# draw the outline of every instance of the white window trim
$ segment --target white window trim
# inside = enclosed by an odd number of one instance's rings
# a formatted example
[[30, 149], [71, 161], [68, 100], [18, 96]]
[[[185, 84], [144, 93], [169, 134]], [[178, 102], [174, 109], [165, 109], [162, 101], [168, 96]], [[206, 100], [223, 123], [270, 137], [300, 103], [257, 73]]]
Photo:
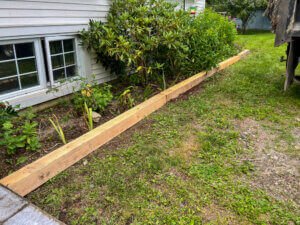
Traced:
[[77, 76], [70, 78], [71, 81], [73, 79], [71, 78], [82, 77], [82, 69], [80, 63], [81, 60], [78, 58], [80, 57], [78, 45], [78, 41], [76, 36], [54, 36], [52, 37], [45, 37], [45, 45], [47, 62], [48, 68], [47, 68], [49, 76], [50, 83], [51, 87], [56, 87], [61, 86], [61, 83], [58, 81], [54, 81], [53, 71], [52, 66], [51, 54], [50, 50], [50, 46], [49, 42], [54, 41], [60, 41], [65, 40], [74, 39], [74, 47], [75, 63], [77, 72]]
[[3, 94], [0, 95], [0, 101], [2, 101], [11, 98], [29, 93], [46, 88], [46, 82], [45, 69], [43, 55], [42, 44], [40, 39], [36, 38], [32, 39], [24, 39], [18, 40], [0, 41], [0, 45], [15, 44], [25, 43], [29, 43], [33, 42], [34, 43], [34, 47], [36, 62], [38, 76], [39, 82], [40, 84], [37, 86], [29, 88], [22, 90], [14, 91], [9, 93]]

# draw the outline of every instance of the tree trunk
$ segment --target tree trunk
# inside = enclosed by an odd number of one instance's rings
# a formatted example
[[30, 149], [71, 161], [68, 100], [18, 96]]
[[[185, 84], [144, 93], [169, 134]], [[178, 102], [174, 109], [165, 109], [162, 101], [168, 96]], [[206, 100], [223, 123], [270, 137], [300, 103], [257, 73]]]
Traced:
[[247, 28], [247, 23], [248, 25], [247, 21], [242, 21], [242, 34], [246, 34]]

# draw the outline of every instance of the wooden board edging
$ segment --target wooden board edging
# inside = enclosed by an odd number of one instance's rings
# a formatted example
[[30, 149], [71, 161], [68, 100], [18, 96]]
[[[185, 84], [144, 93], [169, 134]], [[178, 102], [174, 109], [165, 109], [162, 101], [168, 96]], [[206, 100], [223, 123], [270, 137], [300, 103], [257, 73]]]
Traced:
[[169, 101], [176, 98], [192, 88], [198, 85], [207, 78], [235, 63], [250, 53], [248, 49], [235, 56], [230, 58], [220, 63], [218, 67], [208, 72], [201, 72], [179, 83], [160, 93], [131, 109], [76, 139], [17, 171], [0, 180], [0, 184], [5, 186], [23, 197], [39, 187], [50, 179], [74, 164], [114, 138], [166, 104]]

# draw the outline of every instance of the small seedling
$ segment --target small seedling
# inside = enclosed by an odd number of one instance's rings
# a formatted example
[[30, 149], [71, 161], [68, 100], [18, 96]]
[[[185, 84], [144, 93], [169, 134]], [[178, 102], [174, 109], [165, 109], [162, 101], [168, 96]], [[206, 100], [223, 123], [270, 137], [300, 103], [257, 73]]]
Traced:
[[126, 90], [122, 92], [118, 99], [119, 100], [119, 104], [124, 108], [126, 109], [130, 109], [130, 108], [134, 107], [135, 103], [135, 99], [132, 96], [131, 91], [132, 87], [129, 87], [125, 89]]
[[53, 115], [54, 122], [50, 117], [49, 120], [56, 131], [60, 138], [63, 143], [63, 144], [67, 144], [67, 142], [65, 136], [65, 135], [61, 126], [59, 123], [58, 118], [57, 119], [56, 115]]
[[92, 108], [89, 108], [86, 103], [85, 101], [84, 106], [85, 114], [84, 112], [86, 122], [89, 129], [90, 130], [94, 129], [93, 128], [93, 118], [92, 114], [93, 114]]

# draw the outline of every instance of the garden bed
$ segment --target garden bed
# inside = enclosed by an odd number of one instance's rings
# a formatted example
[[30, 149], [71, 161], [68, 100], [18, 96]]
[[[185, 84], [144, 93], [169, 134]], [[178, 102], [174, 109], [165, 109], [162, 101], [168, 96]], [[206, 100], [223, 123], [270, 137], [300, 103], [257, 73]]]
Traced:
[[[41, 145], [38, 151], [30, 151], [22, 150], [12, 155], [8, 155], [3, 147], [0, 147], [0, 179], [30, 163], [64, 145], [63, 144], [49, 120], [49, 119], [56, 115], [64, 131], [67, 141], [71, 141], [88, 132], [89, 130], [83, 115], [76, 110], [72, 104], [71, 98], [63, 98], [56, 101], [55, 105], [49, 108], [35, 112], [36, 117], [33, 120], [38, 123], [38, 135]], [[101, 114], [101, 117], [99, 121], [94, 123], [94, 126], [97, 127], [127, 110], [120, 106], [117, 100], [113, 100]], [[137, 87], [137, 85], [132, 93], [132, 97], [135, 101], [135, 105], [141, 103], [144, 99], [142, 87]], [[116, 96], [120, 95], [120, 90], [126, 89], [126, 85], [118, 80], [111, 82], [113, 95]], [[159, 88], [154, 86], [153, 85], [149, 98], [159, 92]], [[31, 111], [35, 111], [34, 107]]]
[[[189, 90], [200, 83], [206, 78], [223, 69], [238, 61], [243, 57], [249, 53], [245, 51], [221, 63], [218, 68], [208, 72], [203, 72], [189, 78], [158, 94], [139, 105], [118, 116], [113, 119], [89, 132], [82, 136], [80, 135], [86, 132], [85, 123], [84, 119], [80, 117], [75, 121], [76, 115], [71, 109], [59, 117], [62, 118], [67, 115], [74, 115], [73, 122], [68, 125], [71, 131], [66, 134], [66, 137], [70, 139], [81, 136], [56, 150], [54, 148], [60, 146], [55, 142], [59, 141], [49, 134], [54, 132], [44, 131], [46, 139], [43, 150], [40, 154], [46, 154], [51, 151], [51, 153], [34, 162], [14, 173], [2, 179], [0, 183], [8, 187], [19, 194], [24, 196], [32, 191], [59, 173], [83, 158], [87, 155], [112, 139], [164, 105], [169, 101], [177, 97], [181, 94]], [[108, 108], [107, 112], [98, 125], [108, 120], [116, 115], [114, 111]], [[50, 114], [46, 114], [44, 118], [41, 116], [38, 120], [42, 123]], [[31, 160], [35, 160], [38, 155], [30, 157]], [[41, 129], [46, 130], [47, 125]], [[59, 108], [55, 109], [56, 114]], [[76, 129], [71, 128], [76, 126]]]

